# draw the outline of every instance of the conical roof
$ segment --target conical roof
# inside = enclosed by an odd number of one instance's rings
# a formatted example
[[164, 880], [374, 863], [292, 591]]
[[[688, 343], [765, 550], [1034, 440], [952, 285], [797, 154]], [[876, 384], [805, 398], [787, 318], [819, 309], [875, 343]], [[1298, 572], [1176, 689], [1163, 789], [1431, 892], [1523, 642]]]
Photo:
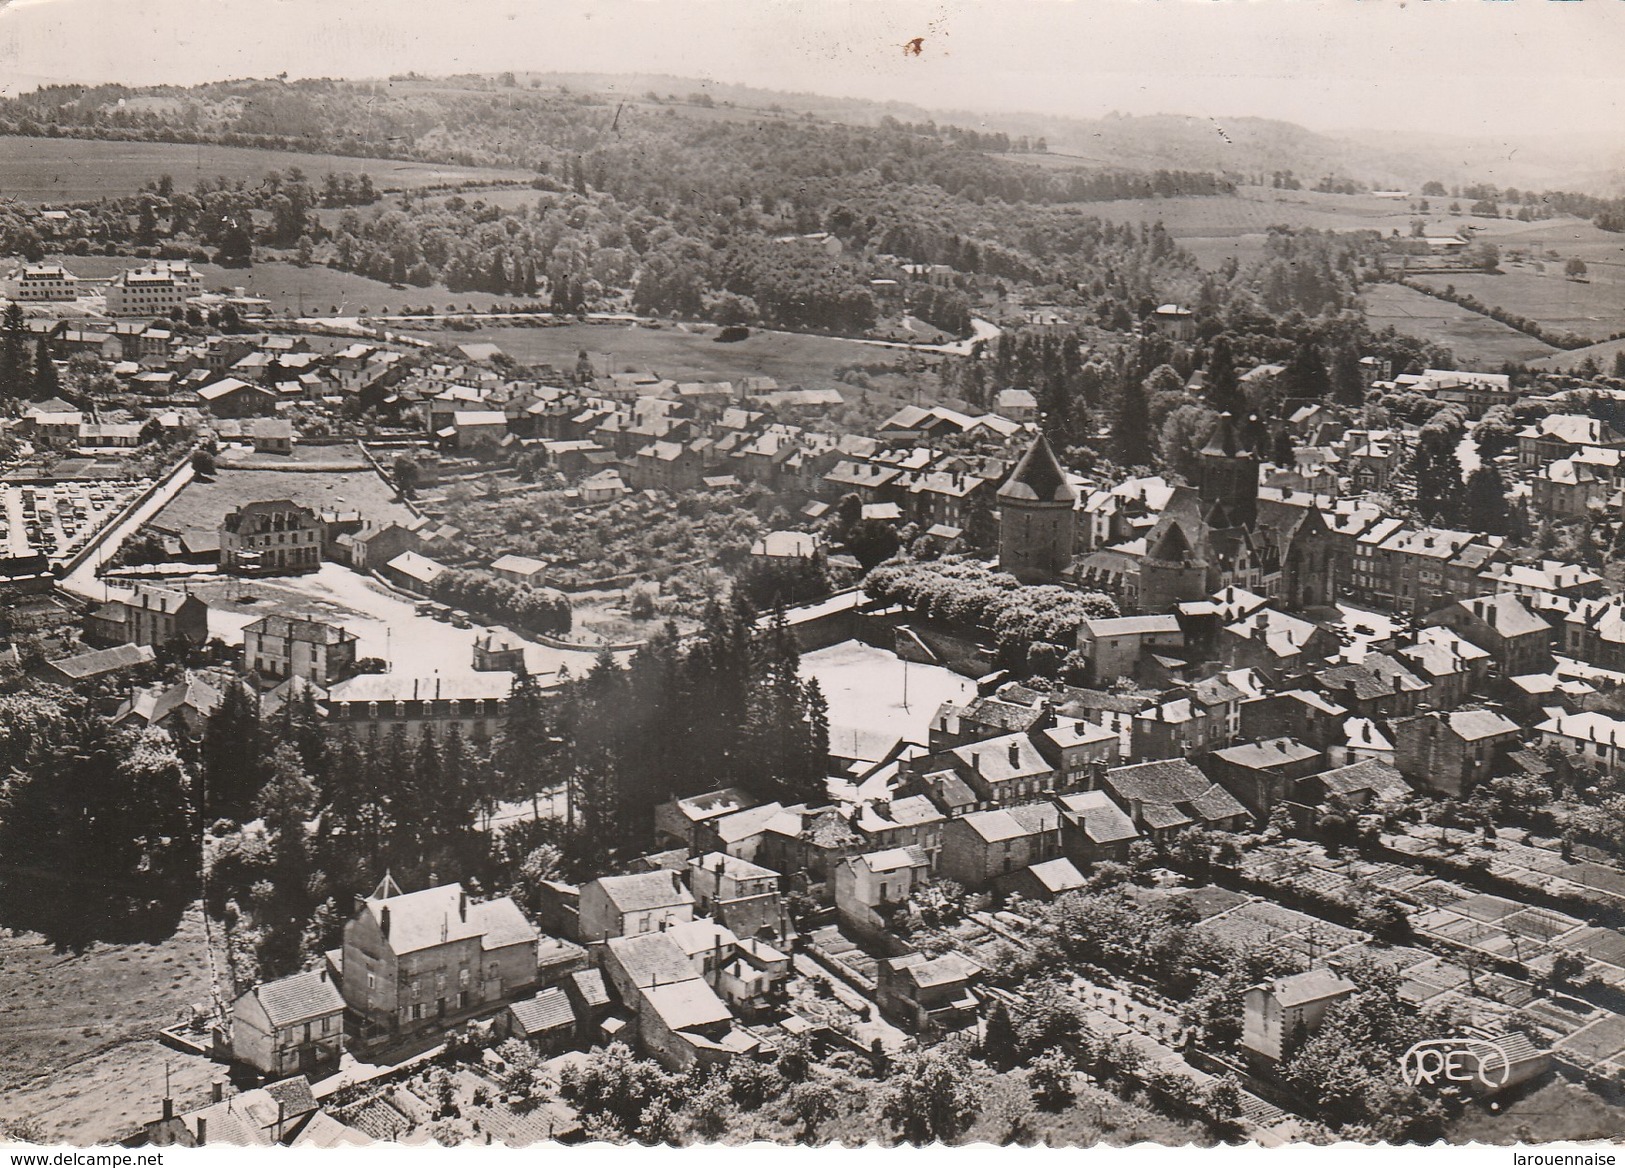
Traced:
[[1230, 412], [1224, 412], [1219, 416], [1200, 454], [1211, 456], [1234, 457], [1253, 453], [1251, 442]]
[[1071, 504], [1076, 502], [1077, 494], [1069, 482], [1052, 449], [1043, 434], [1039, 432], [1009, 478], [998, 490], [997, 497], [1004, 500], [1049, 502]]
[[1146, 558], [1152, 560], [1170, 563], [1182, 563], [1193, 559], [1193, 549], [1180, 524], [1176, 522], [1168, 522], [1160, 535], [1149, 549]]

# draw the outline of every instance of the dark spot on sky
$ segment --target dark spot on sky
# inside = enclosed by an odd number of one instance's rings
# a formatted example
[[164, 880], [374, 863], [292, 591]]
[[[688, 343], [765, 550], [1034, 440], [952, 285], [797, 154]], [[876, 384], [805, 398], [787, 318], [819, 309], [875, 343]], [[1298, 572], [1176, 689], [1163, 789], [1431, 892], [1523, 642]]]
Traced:
[[905, 56], [921, 56], [923, 49], [923, 37], [916, 37], [907, 42], [903, 46], [903, 51]]

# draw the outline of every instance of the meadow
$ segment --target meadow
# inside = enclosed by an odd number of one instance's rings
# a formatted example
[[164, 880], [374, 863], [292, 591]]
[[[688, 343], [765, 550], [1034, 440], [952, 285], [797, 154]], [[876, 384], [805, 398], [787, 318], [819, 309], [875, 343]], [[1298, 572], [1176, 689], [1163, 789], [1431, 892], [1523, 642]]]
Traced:
[[59, 204], [134, 194], [146, 183], [168, 173], [179, 189], [189, 189], [198, 178], [257, 179], [268, 171], [299, 167], [315, 180], [329, 172], [368, 173], [380, 190], [465, 182], [525, 181], [533, 176], [523, 171], [276, 151], [209, 145], [0, 136], [0, 194], [26, 202]]
[[[834, 337], [755, 330], [745, 340], [726, 344], [714, 342], [715, 330], [694, 331], [688, 326], [667, 325], [658, 330], [618, 323], [575, 323], [557, 326], [480, 328], [472, 331], [455, 330], [407, 332], [431, 341], [450, 344], [489, 341], [522, 364], [551, 364], [566, 371], [574, 368], [579, 351], [586, 350], [599, 371], [647, 370], [677, 381], [732, 380], [748, 376], [772, 376], [781, 384], [817, 388], [836, 385], [833, 374], [838, 367], [855, 364], [888, 365], [907, 357], [907, 352]], [[849, 397], [858, 391], [842, 387]]]
[[1461, 366], [1494, 370], [1504, 363], [1529, 361], [1556, 353], [1555, 348], [1487, 317], [1398, 284], [1382, 283], [1367, 285], [1361, 293], [1369, 323], [1375, 330], [1391, 325], [1399, 332], [1450, 347]]
[[[1386, 234], [1397, 228], [1408, 234], [1411, 217], [1407, 202], [1376, 198], [1370, 195], [1339, 195], [1248, 186], [1229, 196], [1157, 198], [1078, 204], [1079, 212], [1118, 223], [1162, 222], [1173, 237], [1194, 255], [1201, 267], [1212, 271], [1232, 256], [1244, 267], [1262, 257], [1267, 230], [1275, 225], [1340, 231], [1375, 230]], [[1009, 156], [1032, 159], [1044, 156]]]
[[[397, 289], [384, 282], [317, 264], [302, 267], [288, 261], [259, 262], [247, 268], [226, 268], [207, 263], [196, 264], [209, 290], [242, 288], [246, 295], [268, 299], [274, 315], [340, 316], [358, 314], [363, 307], [375, 313], [387, 308], [397, 311], [406, 306], [421, 307], [429, 304], [441, 311], [453, 306], [457, 312], [508, 304], [512, 299], [481, 292], [450, 292], [443, 284]], [[140, 265], [142, 261], [132, 257], [54, 255], [48, 258], [61, 262], [82, 279], [105, 280], [120, 271]]]
[[1504, 264], [1500, 274], [1469, 273], [1415, 277], [1417, 283], [1442, 291], [1453, 284], [1458, 293], [1471, 295], [1481, 302], [1532, 319], [1550, 328], [1570, 332], [1592, 341], [1602, 341], [1625, 328], [1625, 266], [1588, 262], [1588, 279], [1581, 281], [1566, 279], [1561, 262], [1548, 261], [1538, 270], [1531, 264]]

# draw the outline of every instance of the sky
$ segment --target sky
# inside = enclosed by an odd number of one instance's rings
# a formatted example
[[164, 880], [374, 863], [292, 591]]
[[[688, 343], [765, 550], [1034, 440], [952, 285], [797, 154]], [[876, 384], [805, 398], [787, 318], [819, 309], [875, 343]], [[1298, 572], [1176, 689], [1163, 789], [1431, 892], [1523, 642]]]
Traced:
[[[427, 74], [504, 70], [672, 74], [777, 89], [906, 102], [932, 109], [1040, 112], [1092, 118], [1110, 112], [1274, 117], [1322, 130], [1363, 129], [1483, 136], [1584, 133], [1625, 137], [1625, 0], [431, 0], [11, 0], [0, 11], [0, 92], [18, 92], [49, 82], [193, 83], [247, 76], [379, 77], [412, 70]], [[903, 51], [917, 37], [919, 54]]]

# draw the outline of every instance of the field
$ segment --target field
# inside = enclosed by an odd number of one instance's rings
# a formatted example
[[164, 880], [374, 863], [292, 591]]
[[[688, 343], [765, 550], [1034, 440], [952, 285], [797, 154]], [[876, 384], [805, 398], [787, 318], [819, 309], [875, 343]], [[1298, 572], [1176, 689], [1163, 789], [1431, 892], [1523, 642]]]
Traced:
[[934, 713], [944, 701], [962, 702], [975, 694], [974, 682], [939, 666], [905, 663], [894, 654], [854, 640], [805, 654], [802, 658], [802, 674], [818, 679], [829, 706], [831, 749], [838, 754], [877, 759], [899, 736], [921, 742]]
[[104, 1142], [123, 1136], [160, 1112], [167, 1067], [173, 1069], [172, 1090], [183, 1106], [198, 1102], [219, 1070], [204, 1059], [187, 1057], [159, 1045], [155, 1032], [187, 1016], [189, 1005], [210, 1001], [209, 966], [200, 909], [193, 907], [172, 936], [156, 944], [92, 945], [82, 953], [60, 952], [35, 933], [0, 934], [0, 1119], [36, 1118], [48, 1136], [79, 1143]]
[[1544, 326], [1573, 333], [1593, 341], [1601, 341], [1625, 329], [1625, 266], [1589, 264], [1589, 279], [1585, 283], [1566, 278], [1558, 262], [1546, 262], [1541, 272], [1529, 264], [1505, 265], [1503, 274], [1472, 273], [1415, 277], [1418, 283], [1441, 291], [1451, 283], [1459, 293], [1470, 295], [1483, 303], [1539, 322]]
[[723, 344], [714, 342], [715, 329], [701, 334], [678, 325], [654, 329], [609, 322], [529, 328], [488, 328], [471, 331], [435, 331], [408, 334], [443, 343], [493, 342], [521, 364], [549, 363], [566, 370], [574, 368], [579, 350], [588, 350], [599, 370], [647, 369], [675, 381], [730, 380], [746, 376], [772, 376], [782, 384], [818, 388], [836, 385], [832, 374], [838, 366], [862, 363], [886, 364], [906, 356], [906, 352], [839, 338], [755, 330], [745, 341]]
[[1276, 225], [1344, 231], [1367, 229], [1388, 233], [1396, 227], [1408, 234], [1410, 218], [1408, 203], [1365, 195], [1335, 195], [1244, 186], [1233, 196], [1160, 198], [1077, 204], [1080, 213], [1119, 223], [1160, 222], [1207, 269], [1214, 269], [1232, 255], [1244, 266], [1261, 257], [1267, 228]]
[[189, 189], [198, 178], [257, 179], [268, 171], [299, 167], [315, 180], [329, 172], [368, 173], [380, 188], [405, 188], [461, 182], [524, 181], [533, 176], [521, 171], [248, 149], [235, 147], [0, 136], [0, 194], [35, 203], [65, 203], [134, 194], [147, 182], [167, 173], [172, 176], [178, 189]]
[[1618, 1139], [1625, 1117], [1620, 1105], [1558, 1075], [1541, 1082], [1537, 1087], [1517, 1093], [1494, 1114], [1475, 1106], [1467, 1109], [1447, 1127], [1447, 1141], [1452, 1144], [1471, 1142], [1488, 1144], [1531, 1143], [1566, 1140]]
[[367, 518], [380, 525], [391, 520], [405, 523], [412, 518], [410, 511], [396, 499], [394, 491], [374, 471], [306, 472], [262, 470], [232, 470], [222, 468], [213, 481], [193, 480], [151, 520], [151, 525], [170, 532], [215, 531], [227, 513], [251, 501], [285, 498], [309, 507], [358, 510]]
[[1555, 348], [1487, 317], [1400, 285], [1384, 283], [1368, 285], [1362, 292], [1369, 324], [1376, 330], [1390, 324], [1399, 332], [1451, 347], [1459, 364], [1493, 369], [1508, 361], [1528, 361], [1555, 353]]
[[[1625, 350], [1625, 339], [1596, 344], [1577, 350], [1561, 352], [1530, 363], [1532, 368], [1559, 371], [1570, 371], [1588, 358], [1596, 361], [1599, 367], [1606, 372], [1611, 370], [1617, 354]], [[1625, 320], [1620, 325], [1625, 328]]]
[[[458, 310], [487, 308], [495, 304], [507, 305], [511, 299], [480, 292], [451, 293], [444, 285], [398, 289], [361, 275], [317, 265], [302, 267], [286, 261], [260, 262], [245, 268], [225, 268], [209, 263], [195, 264], [209, 290], [242, 288], [246, 295], [268, 299], [273, 313], [318, 316], [356, 315], [362, 307], [376, 313], [384, 308], [431, 305], [440, 310], [453, 306]], [[82, 279], [105, 280], [128, 268], [139, 266], [144, 261], [128, 256], [79, 256], [51, 255]]]

